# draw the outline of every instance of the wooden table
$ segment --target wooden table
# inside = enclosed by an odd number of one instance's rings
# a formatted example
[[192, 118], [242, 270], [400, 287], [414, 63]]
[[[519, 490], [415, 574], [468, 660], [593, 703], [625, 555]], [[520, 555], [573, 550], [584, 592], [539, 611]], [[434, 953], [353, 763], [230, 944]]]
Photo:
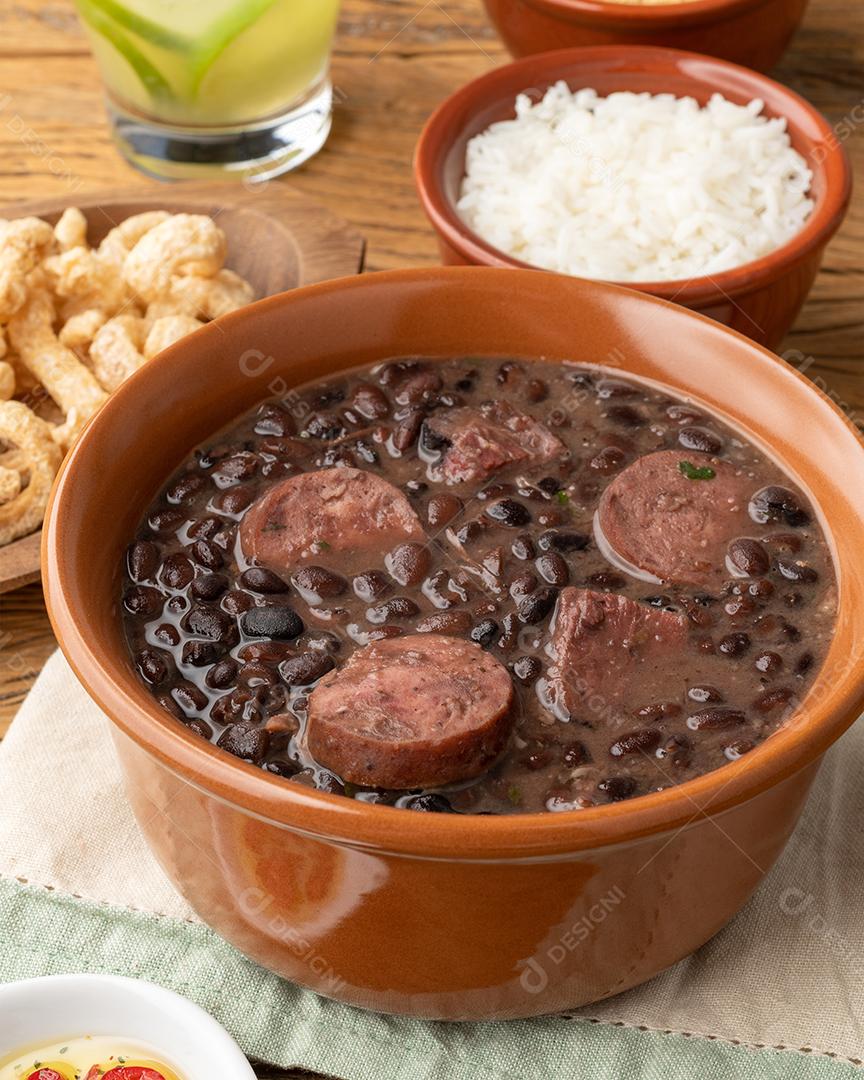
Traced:
[[[410, 164], [415, 138], [432, 108], [456, 87], [506, 59], [478, 0], [345, 0], [334, 64], [334, 79], [339, 92], [334, 130], [326, 150], [298, 173], [278, 182], [294, 186], [342, 215], [367, 235], [370, 271], [436, 262], [435, 243], [414, 194]], [[102, 112], [98, 78], [82, 32], [68, 0], [18, 0], [0, 11], [0, 202], [80, 193], [118, 186], [154, 186], [126, 165], [113, 149]], [[864, 425], [864, 195], [856, 195], [844, 228], [828, 250], [826, 261], [809, 301], [782, 350]], [[864, 165], [864, 6], [844, 0], [812, 0], [804, 25], [775, 75], [808, 98], [842, 128], [854, 165]], [[0, 597], [0, 738], [55, 644], [37, 585]]]

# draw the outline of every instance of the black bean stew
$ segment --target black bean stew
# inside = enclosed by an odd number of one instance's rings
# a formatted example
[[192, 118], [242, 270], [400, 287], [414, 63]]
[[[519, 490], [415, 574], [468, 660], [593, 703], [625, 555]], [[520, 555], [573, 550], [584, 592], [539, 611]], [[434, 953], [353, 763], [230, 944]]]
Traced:
[[697, 776], [745, 755], [786, 721], [814, 679], [825, 654], [835, 618], [835, 582], [828, 547], [809, 504], [771, 460], [717, 418], [655, 386], [598, 367], [458, 357], [450, 360], [399, 359], [292, 392], [289, 401], [268, 400], [187, 460], [150, 509], [128, 553], [122, 601], [128, 639], [138, 672], [162, 706], [204, 739], [289, 781], [369, 801], [431, 811], [501, 813], [572, 810], [639, 796]]

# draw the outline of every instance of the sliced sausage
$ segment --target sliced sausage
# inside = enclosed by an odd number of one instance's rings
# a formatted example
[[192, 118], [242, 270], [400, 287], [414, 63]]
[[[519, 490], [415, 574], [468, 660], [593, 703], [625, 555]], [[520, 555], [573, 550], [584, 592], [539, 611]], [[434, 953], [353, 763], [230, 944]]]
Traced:
[[475, 643], [436, 634], [417, 634], [377, 642], [355, 652], [344, 666], [324, 677], [309, 697], [307, 736], [309, 750], [317, 761], [351, 783], [394, 789], [433, 787], [473, 778], [484, 772], [503, 750], [511, 728], [512, 683], [505, 668]]
[[355, 555], [362, 560], [364, 553], [385, 551], [400, 541], [425, 539], [423, 529], [407, 498], [394, 486], [373, 473], [349, 467], [337, 467], [295, 475], [270, 488], [247, 512], [240, 526], [240, 543], [246, 558], [279, 573], [285, 573], [299, 563], [312, 559], [319, 561], [330, 553], [343, 555], [342, 566]]
[[687, 639], [686, 619], [678, 614], [647, 606], [618, 594], [568, 587], [560, 593], [554, 618], [550, 649], [553, 660], [540, 695], [544, 703], [561, 719], [583, 722], [591, 727], [601, 727], [604, 721], [614, 721], [624, 712], [631, 714], [648, 703], [640, 686], [661, 684], [666, 695], [673, 697], [684, 692], [684, 679], [681, 673], [681, 650]]
[[460, 407], [429, 417], [425, 424], [444, 452], [437, 470], [441, 477], [449, 483], [483, 480], [502, 466], [518, 463], [539, 463], [561, 456], [567, 448], [542, 423], [514, 409], [505, 400], [483, 404], [480, 408]]
[[723, 460], [700, 457], [691, 463], [680, 450], [661, 451], [643, 456], [620, 473], [603, 493], [595, 523], [596, 538], [601, 551], [622, 569], [648, 580], [684, 584], [705, 588], [716, 587], [726, 578], [725, 559], [728, 543], [747, 529], [749, 486], [747, 475]]

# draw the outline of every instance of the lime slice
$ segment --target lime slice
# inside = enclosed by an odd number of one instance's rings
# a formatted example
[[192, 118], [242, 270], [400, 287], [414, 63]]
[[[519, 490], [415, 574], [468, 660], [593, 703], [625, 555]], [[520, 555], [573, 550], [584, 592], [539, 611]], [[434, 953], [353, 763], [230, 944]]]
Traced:
[[196, 93], [211, 67], [228, 47], [257, 21], [270, 8], [279, 0], [246, 0], [228, 13], [214, 25], [210, 31], [197, 43], [192, 58], [193, 80]]
[[131, 11], [115, 0], [86, 0], [89, 7], [98, 9], [117, 24], [149, 43], [168, 50], [182, 52], [192, 52], [196, 45], [195, 40], [176, 33], [169, 28], [163, 26], [144, 16]]
[[116, 49], [128, 62], [154, 101], [175, 100], [175, 95], [169, 83], [159, 71], [115, 25], [110, 18], [97, 9], [89, 0], [79, 0], [79, 8], [84, 19]]

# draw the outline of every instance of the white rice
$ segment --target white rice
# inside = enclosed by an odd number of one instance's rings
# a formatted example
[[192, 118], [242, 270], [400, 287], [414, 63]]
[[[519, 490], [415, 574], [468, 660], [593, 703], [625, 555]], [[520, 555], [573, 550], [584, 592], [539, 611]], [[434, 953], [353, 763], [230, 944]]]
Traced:
[[666, 281], [710, 275], [750, 262], [784, 245], [802, 228], [814, 205], [807, 195], [813, 177], [804, 159], [792, 148], [784, 120], [762, 117], [763, 102], [755, 100], [741, 107], [716, 94], [703, 109], [693, 98], [620, 92], [602, 98], [592, 88], [572, 92], [563, 81], [550, 88], [536, 105], [524, 93], [516, 99], [516, 119], [496, 123], [469, 142], [458, 210], [465, 222], [491, 246], [533, 265], [573, 275], [616, 281]]

